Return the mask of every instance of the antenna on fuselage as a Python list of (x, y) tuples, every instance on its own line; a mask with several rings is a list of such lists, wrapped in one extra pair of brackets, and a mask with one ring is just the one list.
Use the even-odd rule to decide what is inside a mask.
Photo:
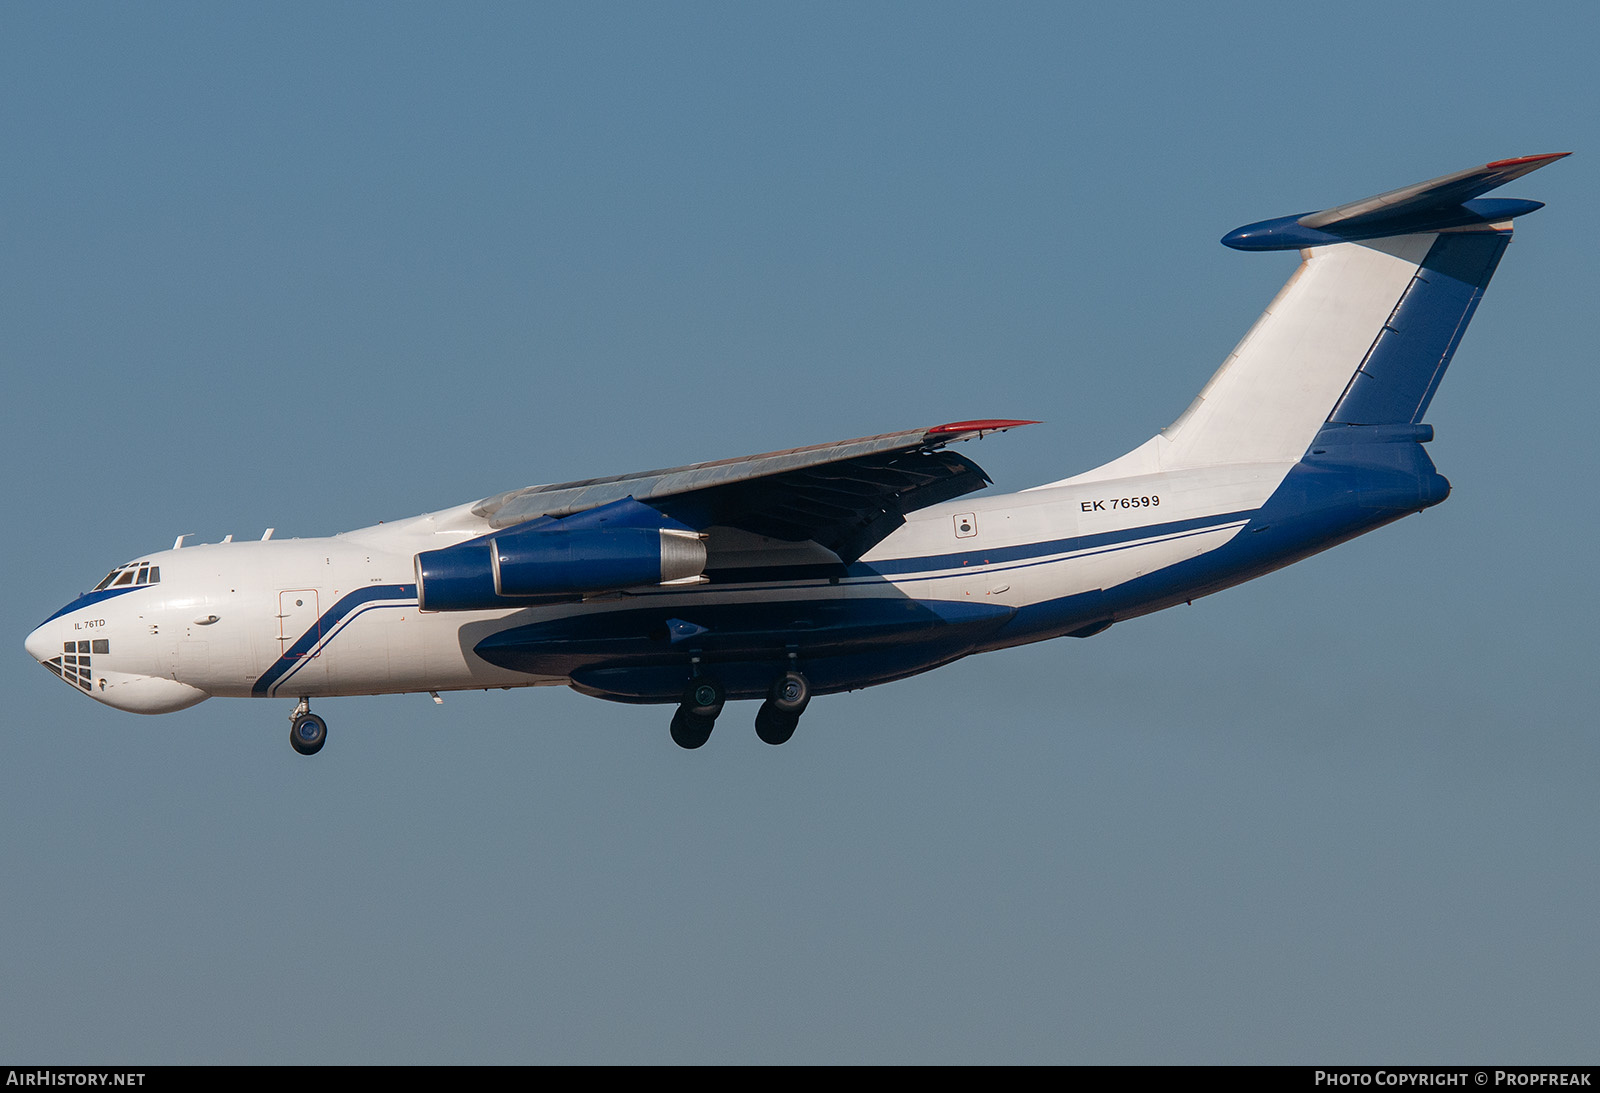
[(185, 533), (178, 536), (175, 540), (172, 549), (174, 550), (181, 549), (185, 539), (195, 533)]
[(265, 531), (260, 540), (264, 542), (270, 540), (275, 531), (275, 528), (269, 527)]

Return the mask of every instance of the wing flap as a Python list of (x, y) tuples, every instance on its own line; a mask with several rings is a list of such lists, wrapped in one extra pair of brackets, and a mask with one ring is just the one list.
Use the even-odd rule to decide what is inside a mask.
[(944, 446), (1035, 422), (988, 418), (639, 473), (528, 487), (495, 495), (478, 503), (472, 511), (498, 530), (541, 517), (559, 518), (631, 497), (694, 527), (726, 526), (789, 542), (816, 541), (851, 562), (899, 526), (906, 513), (982, 488), (990, 479), (973, 461), (944, 450)]
[[(952, 452), (915, 450), (896, 453), (891, 457), (869, 456), (819, 468), (808, 468), (747, 480), (681, 497), (659, 499), (652, 503), (690, 526), (727, 526), (786, 542), (815, 541), (850, 563), (902, 524), (906, 513), (985, 487), (990, 479), (974, 462)], [(840, 466), (849, 468), (848, 486), (827, 474)]]

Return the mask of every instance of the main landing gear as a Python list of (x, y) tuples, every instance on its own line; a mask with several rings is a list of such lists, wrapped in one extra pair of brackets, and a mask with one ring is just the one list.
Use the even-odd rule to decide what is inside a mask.
[(691, 680), (680, 705), (672, 718), (671, 735), (675, 743), (686, 749), (697, 749), (707, 742), (726, 700), (726, 691), (718, 681), (698, 676)]
[(326, 743), (327, 729), (325, 721), (318, 716), (309, 712), (309, 700), (302, 697), (291, 715), (291, 725), (290, 742), (295, 751), (302, 755), (315, 755)]
[[(755, 724), (757, 736), (766, 743), (777, 746), (788, 741), (794, 733), (800, 717), (811, 699), (811, 687), (805, 675), (792, 669), (776, 678), (756, 715)], [(726, 700), (726, 690), (717, 680), (697, 675), (690, 683), (671, 721), (671, 735), (674, 742), (686, 749), (697, 749), (707, 742)]]
[(805, 676), (797, 671), (790, 670), (775, 680), (755, 719), (756, 733), (763, 742), (776, 746), (787, 742), (792, 736), (811, 696), (810, 686)]

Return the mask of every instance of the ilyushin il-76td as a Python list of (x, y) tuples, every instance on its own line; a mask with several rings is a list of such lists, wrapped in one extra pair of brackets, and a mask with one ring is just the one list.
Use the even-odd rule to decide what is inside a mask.
[(326, 696), (562, 685), (612, 701), (672, 705), (671, 738), (686, 749), (704, 745), (729, 700), (756, 700), (755, 731), (771, 745), (788, 741), (812, 698), (902, 679), (977, 653), (1063, 636), (1078, 637), (1242, 583), (1443, 501), (1451, 488), (1426, 454), (1428, 406), (1521, 216), (1542, 207), (1536, 201), (1481, 196), (1562, 156), (1509, 158), (1332, 208), (1245, 225), (1221, 240), (1237, 250), (1300, 250), (1302, 264), (1179, 419), (1137, 448), (1093, 470), (1009, 495), (974, 496), (990, 479), (954, 445), (1033, 422), (973, 420), (683, 467), (510, 490), (445, 510), (323, 538), (182, 544), (126, 562), (27, 636), (26, 650), (64, 683), (109, 707), (151, 715), (184, 709), (212, 696), (293, 699), (291, 745), (307, 756), (323, 748), (328, 728), (309, 703)]

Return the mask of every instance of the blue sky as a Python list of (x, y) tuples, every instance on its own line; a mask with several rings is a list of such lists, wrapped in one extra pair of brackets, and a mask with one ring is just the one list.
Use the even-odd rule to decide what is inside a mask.
[[(0, 772), (0, 1061), (1546, 1062), (1591, 1056), (1600, 983), (1593, 613), (1596, 40), (1592, 4), (1353, 4), (1332, 11), (1280, 4), (1178, 5), (9, 5), (0, 11), (0, 315), (7, 380), (5, 451), (7, 761)], [(1456, 486), (1449, 503), (1266, 579), (1105, 633), (975, 658), (914, 680), (814, 703), (790, 745), (763, 746), (734, 706), (699, 753), (669, 743), (665, 710), (617, 706), (554, 690), (323, 701), (331, 743), (313, 762), (286, 746), (288, 703), (217, 700), (163, 719), (134, 718), (72, 697), (22, 652), (27, 630), (120, 561), (195, 536), (319, 535), (477, 498), (508, 487), (709, 459), (983, 415), (1046, 421), (971, 447), (1002, 491), (1062, 478), (1128, 449), (1176, 417), (1293, 268), (1292, 256), (1235, 254), (1215, 241), (1241, 223), (1334, 204), (1497, 158), (1566, 149), (1578, 154), (1503, 191), (1550, 205), (1525, 220), (1431, 410), (1434, 460)]]

